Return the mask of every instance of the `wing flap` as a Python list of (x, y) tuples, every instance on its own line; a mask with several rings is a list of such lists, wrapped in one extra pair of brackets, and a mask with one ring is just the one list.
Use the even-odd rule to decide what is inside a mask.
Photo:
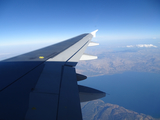
[(62, 71), (62, 66), (65, 64), (62, 62), (45, 62), (45, 66), (42, 72), (36, 85), (34, 91), (42, 93), (50, 93), (59, 94), (59, 88), (61, 79)]
[(29, 98), (29, 107), (27, 112), (25, 116), (25, 120), (56, 120), (57, 114), (58, 97), (58, 94), (51, 94), (45, 93), (35, 92), (31, 92)]
[(64, 66), (63, 71), (61, 87), (60, 92), (59, 99), (58, 116), (58, 120), (65, 120), (63, 119), (70, 120), (82, 120), (82, 117), (80, 104), (79, 93), (78, 88), (76, 75), (75, 70), (75, 68), (67, 66)]

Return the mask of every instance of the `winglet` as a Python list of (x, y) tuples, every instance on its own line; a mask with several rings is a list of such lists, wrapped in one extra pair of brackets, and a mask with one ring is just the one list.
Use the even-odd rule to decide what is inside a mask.
[(96, 33), (98, 30), (98, 29), (90, 33), (94, 36), (92, 37), (96, 37)]

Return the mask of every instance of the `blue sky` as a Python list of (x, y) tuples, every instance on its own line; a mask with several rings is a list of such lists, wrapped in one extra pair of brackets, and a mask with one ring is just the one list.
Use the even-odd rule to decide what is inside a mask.
[(21, 0), (1, 0), (0, 3), (0, 46), (4, 46), (8, 44), (12, 45), (19, 44), (25, 44), (32, 43), (37, 44), (39, 43), (58, 42), (80, 34), (85, 33), (91, 32), (94, 30), (99, 29), (97, 36), (97, 40), (105, 40), (140, 39), (160, 39), (160, 2), (153, 0), (117, 0), (119, 1), (111, 0), (52, 0), (27, 0), (29, 1)]

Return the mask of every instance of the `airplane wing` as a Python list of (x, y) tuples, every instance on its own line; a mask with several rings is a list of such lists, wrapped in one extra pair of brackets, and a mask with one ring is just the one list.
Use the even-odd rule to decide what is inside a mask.
[(80, 60), (84, 60), (95, 59), (98, 57), (84, 54), (85, 49), (89, 46), (97, 45), (91, 41), (92, 37), (95, 37), (97, 30), (90, 33), (84, 34), (78, 36), (56, 44), (40, 49), (5, 60), (0, 61), (0, 120), (46, 120), (54, 120), (69, 119), (69, 120), (73, 119), (75, 120), (82, 119), (79, 94), (79, 89), (77, 83), (78, 79), (83, 79), (83, 75), (76, 74), (75, 69), (76, 64)]

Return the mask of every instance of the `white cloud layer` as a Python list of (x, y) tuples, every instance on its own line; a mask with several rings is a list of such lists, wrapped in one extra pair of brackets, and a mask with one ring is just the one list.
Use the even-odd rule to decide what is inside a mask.
[(158, 47), (152, 44), (139, 44), (135, 46), (140, 47)]
[(128, 45), (125, 47), (135, 47), (132, 45)]
[(157, 48), (158, 47), (152, 44), (138, 44), (136, 45), (127, 45), (126, 47), (130, 48), (131, 47), (144, 47), (148, 48), (149, 47), (153, 47)]

